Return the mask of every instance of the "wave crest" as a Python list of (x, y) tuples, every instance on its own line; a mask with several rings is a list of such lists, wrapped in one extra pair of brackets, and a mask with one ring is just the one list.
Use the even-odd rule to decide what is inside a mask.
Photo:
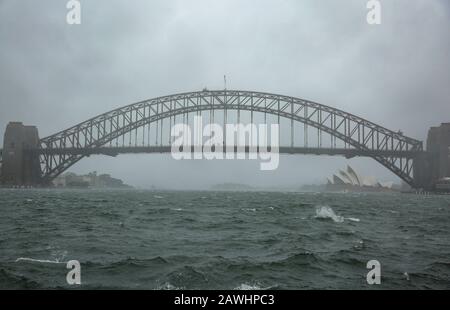
[(331, 219), (335, 222), (337, 223), (341, 223), (344, 222), (344, 217), (336, 215), (332, 208), (329, 206), (317, 206), (316, 209), (316, 213), (315, 218), (320, 219)]
[(24, 257), (20, 257), (16, 259), (15, 262), (19, 262), (23, 261), (30, 262), (47, 263), (56, 264), (66, 264), (67, 262), (57, 260), (59, 259), (52, 260), (48, 260), (36, 259)]

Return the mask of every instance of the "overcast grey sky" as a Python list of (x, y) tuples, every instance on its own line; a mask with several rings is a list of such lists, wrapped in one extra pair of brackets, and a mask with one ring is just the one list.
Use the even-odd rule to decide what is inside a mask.
[[(41, 138), (108, 110), (141, 100), (184, 91), (223, 88), (223, 74), (228, 76), (228, 88), (272, 92), (308, 99), (345, 110), (394, 130), (402, 129), (409, 136), (424, 140), (429, 127), (450, 120), (450, 6), (447, 0), (410, 0), (382, 1), (382, 25), (371, 26), (366, 23), (366, 0), (328, 1), (307, 0), (277, 1), (273, 0), (137, 1), (92, 0), (82, 1), (82, 25), (66, 24), (66, 0), (0, 0), (0, 129), (2, 133), (8, 121), (19, 121), (39, 127)], [(394, 175), (370, 159), (347, 159), (335, 157), (282, 156), (278, 170), (270, 172), (259, 171), (259, 162), (225, 161), (173, 161), (169, 155), (126, 155), (118, 158), (94, 157), (82, 161), (71, 169), (75, 172), (87, 172), (93, 170), (110, 173), (134, 185), (179, 188), (208, 187), (211, 183), (238, 182), (260, 185), (296, 186), (309, 182), (320, 182), (347, 163), (352, 164), (362, 175), (374, 175), (383, 180), (399, 181)]]

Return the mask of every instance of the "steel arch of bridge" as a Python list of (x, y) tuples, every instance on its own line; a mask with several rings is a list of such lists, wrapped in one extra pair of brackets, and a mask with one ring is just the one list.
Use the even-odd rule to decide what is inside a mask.
[(319, 135), (327, 132), (335, 143), (337, 139), (370, 156), (409, 184), (414, 186), (413, 171), (413, 157), (400, 155), (404, 153), (422, 151), (422, 142), (404, 135), (400, 132), (395, 132), (362, 118), (335, 108), (299, 98), (260, 92), (232, 90), (203, 90), (160, 97), (128, 105), (102, 114), (62, 131), (40, 140), (40, 153), (42, 176), (44, 182), (49, 182), (84, 157), (83, 152), (65, 152), (60, 150), (81, 150), (99, 148), (116, 139), (139, 128), (161, 120), (199, 111), (231, 110), (257, 112), (275, 115), (281, 117), (316, 128)]

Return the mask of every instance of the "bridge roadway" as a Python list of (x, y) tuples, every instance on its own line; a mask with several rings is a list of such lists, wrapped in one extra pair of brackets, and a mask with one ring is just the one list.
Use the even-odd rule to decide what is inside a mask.
[[(136, 146), (114, 147), (109, 146), (82, 148), (68, 148), (34, 149), (29, 151), (40, 154), (53, 155), (81, 155), (85, 156), (96, 155), (105, 155), (114, 157), (120, 154), (158, 153), (171, 153), (172, 146)], [(365, 150), (346, 148), (332, 148), (296, 147), (291, 147), (279, 146), (279, 154), (332, 155), (338, 155), (350, 158), (357, 156), (363, 156), (367, 157), (382, 156), (391, 157), (414, 158), (419, 154), (424, 152), (420, 150), (412, 150), (408, 151), (404, 150), (400, 151), (390, 150)], [(246, 146), (244, 152), (247, 153), (260, 152), (259, 147), (252, 147)], [(234, 153), (238, 153), (238, 146), (224, 147), (224, 154), (231, 148), (233, 148)], [(190, 146), (191, 152), (194, 152), (194, 146)], [(267, 147), (267, 151), (271, 151), (271, 146)], [(265, 147), (262, 151), (263, 153), (266, 149)], [(239, 150), (242, 154), (242, 149)]]

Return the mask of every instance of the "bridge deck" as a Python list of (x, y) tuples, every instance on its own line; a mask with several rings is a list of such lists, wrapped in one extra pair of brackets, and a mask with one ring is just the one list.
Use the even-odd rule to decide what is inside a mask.
[[(120, 154), (158, 153), (169, 153), (173, 150), (171, 146), (130, 146), (126, 147), (105, 147), (83, 148), (63, 148), (41, 149), (31, 150), (40, 154), (53, 155), (82, 155), (86, 156), (95, 155), (101, 155), (116, 156)], [(414, 158), (422, 151), (407, 151), (375, 150), (362, 150), (346, 148), (323, 148), (301, 147), (285, 147), (281, 146), (279, 149), (279, 153), (284, 154), (300, 154), (323, 155), (338, 155), (350, 158), (357, 156), (373, 157), (374, 156), (381, 156), (409, 158)], [(246, 153), (263, 152), (267, 149), (261, 149), (258, 147), (247, 147), (243, 150), (239, 149), (240, 153), (244, 152)], [(237, 146), (225, 147), (223, 152), (229, 152), (231, 150), (235, 153), (239, 152)], [(194, 146), (190, 146), (191, 152), (195, 152), (196, 150)], [(271, 151), (269, 146), (266, 151)]]

